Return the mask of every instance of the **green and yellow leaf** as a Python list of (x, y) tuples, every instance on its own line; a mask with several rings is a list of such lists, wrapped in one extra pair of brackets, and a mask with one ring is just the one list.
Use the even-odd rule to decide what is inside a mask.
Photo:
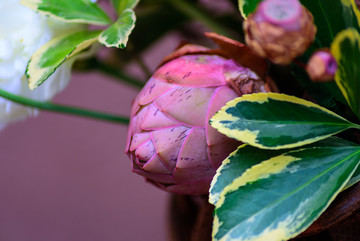
[[(213, 231), (213, 240), (228, 241), (232, 240), (257, 241), (264, 240), (281, 241), (290, 239), (301, 233), (319, 217), (344, 187), (358, 166), (360, 158), (360, 146), (327, 145), (321, 142), (317, 147), (317, 143), (299, 150), (291, 151), (272, 157), (257, 164), (253, 160), (241, 158), (242, 154), (248, 151), (241, 147), (231, 160), (223, 165), (227, 165), (229, 170), (232, 165), (239, 167), (239, 163), (231, 164), (233, 162), (250, 162), (249, 168), (240, 170), (238, 176), (228, 185), (224, 188), (215, 207), (215, 211)], [(261, 152), (265, 150), (257, 150)]]
[(338, 65), (338, 69), (335, 75), (335, 80), (337, 84), (354, 113), (360, 118), (360, 96), (358, 92), (360, 88), (360, 35), (358, 31), (354, 28), (350, 28), (343, 31), (338, 34), (333, 42), (331, 46), (331, 52), (337, 61)]
[(140, 0), (111, 0), (111, 2), (114, 7), (114, 8), (119, 15), (120, 15), (127, 9), (134, 9), (136, 7)]
[(271, 93), (256, 93), (258, 94), (244, 95), (229, 102), (222, 109), (216, 113), (210, 121), (211, 125), (220, 132), (230, 137), (259, 148), (266, 149), (278, 149), (291, 148), (315, 142), (326, 138), (342, 131), (353, 127), (358, 128), (358, 126), (350, 122), (338, 115), (316, 104), (296, 97), (283, 94)]
[(337, 34), (343, 30), (349, 28), (353, 28), (360, 29), (359, 24), (359, 19), (360, 14), (354, 0), (331, 0), (323, 1), (305, 0), (301, 0), (301, 3), (312, 13), (317, 29), (315, 44), (317, 48), (326, 47), (330, 47), (331, 42), (332, 42)]
[(244, 19), (246, 19), (249, 14), (255, 11), (255, 10), (257, 6), (262, 0), (239, 0), (238, 3), (239, 9), (241, 14)]
[(346, 189), (352, 186), (360, 181), (360, 168), (359, 165), (353, 174), (350, 180), (349, 180), (344, 188), (345, 189)]
[(59, 20), (64, 21), (82, 23), (100, 25), (106, 25), (111, 23), (111, 20), (107, 14), (95, 3), (94, 3), (89, 0), (21, 0), (21, 3), (25, 6), (42, 14), (50, 16)]
[(87, 48), (97, 41), (100, 33), (100, 31), (80, 31), (82, 32), (73, 33), (53, 39), (36, 51), (33, 55), (28, 63), (26, 71), (26, 75), (28, 79), (30, 89), (34, 89), (40, 85), (65, 61), (80, 52)]
[(223, 161), (221, 166), (217, 170), (216, 174), (213, 179), (211, 185), (209, 193), (209, 202), (215, 205), (219, 199), (220, 195), (224, 189), (226, 187), (232, 183), (240, 174), (244, 172), (249, 168), (266, 160), (276, 156), (284, 152), (285, 151), (264, 150), (260, 150), (254, 147), (244, 144), (239, 147), (238, 149), (233, 152)]
[(106, 47), (110, 47), (125, 48), (129, 38), (129, 36), (134, 28), (136, 19), (135, 14), (132, 9), (127, 9), (120, 15), (117, 21), (101, 33), (100, 37), (99, 38), (99, 42), (106, 46)]

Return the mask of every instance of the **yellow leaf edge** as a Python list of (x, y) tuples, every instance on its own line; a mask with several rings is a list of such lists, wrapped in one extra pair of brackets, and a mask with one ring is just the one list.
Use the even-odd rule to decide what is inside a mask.
[[(312, 143), (327, 138), (337, 133), (320, 136), (291, 144), (281, 145), (273, 147), (269, 147), (258, 143), (257, 138), (259, 131), (241, 130), (227, 129), (229, 128), (224, 127), (221, 121), (226, 120), (232, 121), (236, 121), (238, 119), (226, 113), (226, 111), (228, 108), (236, 106), (237, 103), (244, 101), (262, 103), (264, 103), (271, 99), (293, 103), (303, 105), (309, 107), (317, 108), (327, 113), (345, 121), (351, 124), (346, 119), (327, 109), (309, 101), (293, 96), (282, 94), (269, 92), (267, 93), (262, 93), (248, 94), (234, 99), (230, 101), (217, 112), (210, 120), (211, 126), (221, 133), (229, 137), (243, 142), (256, 147), (263, 149), (269, 149), (276, 150), (281, 149), (292, 148)], [(342, 131), (336, 132), (338, 133)]]
[(27, 65), (25, 74), (28, 79), (28, 84), (30, 89), (33, 90), (44, 82), (50, 75), (54, 73), (59, 66), (65, 61), (80, 52), (88, 47), (98, 40), (98, 36), (84, 41), (79, 44), (71, 51), (55, 66), (44, 68), (39, 67), (39, 65), (44, 53), (51, 47), (55, 46), (65, 38), (73, 34), (73, 33), (57, 37), (51, 40), (47, 43), (43, 45), (37, 50), (35, 52), (31, 57)]

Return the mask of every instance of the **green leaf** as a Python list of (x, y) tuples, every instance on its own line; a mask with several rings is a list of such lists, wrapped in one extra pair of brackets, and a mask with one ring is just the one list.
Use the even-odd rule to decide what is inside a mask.
[(140, 0), (111, 0), (111, 2), (114, 7), (114, 8), (119, 15), (123, 13), (126, 9), (134, 9), (136, 7)]
[(117, 21), (101, 33), (100, 37), (99, 38), (99, 42), (106, 46), (107, 47), (112, 47), (125, 48), (126, 45), (128, 41), (129, 36), (135, 26), (136, 16), (135, 18), (135, 13), (130, 9), (126, 9), (120, 16)]
[(73, 33), (69, 34), (53, 39), (36, 51), (33, 55), (28, 63), (26, 71), (26, 75), (29, 81), (29, 85), (30, 89), (34, 89), (43, 83), (64, 61), (70, 58), (88, 47), (97, 41), (100, 31), (80, 31), (82, 32)]
[(337, 33), (347, 28), (352, 27), (360, 29), (359, 25), (360, 21), (360, 13), (356, 5), (354, 0), (301, 0), (301, 2), (312, 14), (314, 18), (314, 21), (318, 29), (315, 42), (317, 46), (317, 48), (322, 47), (330, 47), (330, 45)]
[[(271, 158), (285, 153), (290, 151), (288, 149), (284, 150), (260, 150), (252, 146), (245, 144), (240, 146), (233, 152), (223, 161), (221, 166), (217, 170), (216, 174), (213, 179), (211, 185), (209, 193), (209, 202), (215, 205), (219, 199), (220, 195), (227, 186), (231, 184), (234, 180), (240, 176), (248, 169), (253, 166)], [(305, 147), (339, 147), (358, 146), (357, 144), (335, 137), (329, 137), (329, 138), (307, 146)], [(360, 178), (360, 168), (358, 168), (353, 175), (353, 176), (346, 186), (348, 188), (349, 183), (353, 181), (356, 182), (356, 173), (359, 172), (359, 180)]]
[[(268, 159), (245, 170), (241, 170), (238, 177), (220, 193), (220, 200), (216, 203), (213, 230), (213, 240), (248, 240), (267, 240), (278, 241), (287, 240), (296, 236), (302, 232), (323, 213), (348, 181), (359, 163), (360, 151), (360, 146), (327, 146), (323, 144), (319, 146), (311, 146), (300, 150), (292, 151)], [(231, 162), (253, 161), (243, 159), (241, 150), (232, 158)], [(227, 163), (228, 169), (232, 168), (231, 163)], [(256, 150), (259, 152), (264, 150)]]
[(111, 23), (111, 19), (109, 17), (97, 4), (92, 2), (89, 0), (22, 0), (21, 3), (26, 6), (38, 12), (55, 18), (64, 21), (82, 23), (100, 25), (106, 25)]
[(258, 94), (244, 95), (229, 102), (222, 109), (216, 113), (210, 121), (211, 125), (220, 132), (230, 137), (257, 147), (265, 149), (276, 149), (291, 148), (315, 142), (335, 134), (352, 127), (359, 128), (357, 125), (349, 122), (340, 116), (320, 106), (308, 101), (295, 97), (283, 94), (271, 93), (256, 93)]
[(233, 152), (223, 161), (221, 166), (217, 170), (216, 174), (213, 179), (211, 184), (209, 196), (209, 202), (215, 205), (219, 199), (221, 194), (225, 187), (229, 185), (242, 173), (250, 167), (283, 153), (285, 151), (264, 150), (258, 151), (260, 150), (256, 148), (245, 144), (240, 146), (237, 150)]
[(360, 168), (359, 165), (353, 174), (351, 178), (347, 183), (345, 187), (342, 189), (344, 190), (350, 187), (360, 181)]
[(262, 0), (239, 0), (238, 3), (240, 12), (243, 17), (244, 18), (246, 19), (249, 14), (255, 11), (255, 10), (257, 6)]
[(358, 91), (360, 88), (360, 34), (356, 29), (350, 28), (339, 33), (336, 37), (334, 41), (331, 46), (331, 52), (337, 61), (338, 65), (338, 69), (335, 75), (335, 79), (336, 83), (340, 89), (348, 103), (351, 108), (357, 117), (360, 118), (360, 96)]

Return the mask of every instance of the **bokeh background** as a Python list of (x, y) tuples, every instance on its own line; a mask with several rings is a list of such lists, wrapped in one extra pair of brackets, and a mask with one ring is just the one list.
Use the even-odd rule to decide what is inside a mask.
[[(25, 121), (12, 124), (0, 132), (0, 241), (119, 241), (126, 240), (131, 241), (150, 240), (163, 241), (168, 240), (167, 213), (169, 195), (148, 183), (141, 177), (131, 172), (131, 164), (124, 152), (126, 142), (127, 126), (42, 111), (37, 118), (30, 118)], [(75, 105), (117, 114), (128, 115), (131, 103), (139, 90), (133, 87), (119, 83), (113, 78), (94, 71), (84, 73), (74, 72), (69, 86), (53, 100), (57, 103)], [(164, 38), (143, 55), (145, 63), (153, 71), (164, 56), (175, 48), (180, 40), (176, 34)], [(136, 75), (139, 71), (133, 63), (124, 70)]]

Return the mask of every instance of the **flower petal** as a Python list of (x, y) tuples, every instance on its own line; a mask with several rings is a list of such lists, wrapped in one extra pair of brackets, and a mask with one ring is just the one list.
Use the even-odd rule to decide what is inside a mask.
[(131, 144), (129, 149), (130, 151), (134, 151), (138, 146), (142, 144), (146, 141), (150, 139), (150, 134), (147, 132), (143, 132), (145, 133), (140, 133), (136, 134), (132, 137)]
[(210, 101), (206, 116), (206, 122), (205, 120), (206, 125), (205, 128), (206, 132), (207, 140), (206, 139), (208, 145), (213, 145), (217, 143), (220, 143), (228, 139), (227, 137), (216, 130), (212, 127), (210, 126), (209, 121), (214, 114), (229, 101), (237, 97), (239, 97), (238, 96), (234, 90), (227, 86), (222, 86), (217, 88), (215, 92)]
[(143, 167), (143, 170), (153, 173), (164, 174), (170, 174), (172, 173), (163, 163), (158, 155), (154, 155)]
[(151, 78), (139, 94), (136, 100), (139, 105), (146, 105), (153, 101), (154, 100), (171, 89), (174, 88), (174, 85), (167, 83), (165, 83), (161, 81), (154, 78)]
[(222, 161), (226, 159), (229, 154), (230, 153), (234, 151), (240, 144), (241, 143), (233, 139), (231, 139), (227, 138), (224, 142), (213, 145), (208, 146), (207, 151), (208, 149), (208, 154), (210, 159), (210, 163), (211, 163), (214, 169), (216, 169), (221, 165)]
[(187, 136), (190, 131), (190, 128), (183, 126), (180, 126), (172, 128), (168, 128), (151, 132), (152, 137), (155, 148), (158, 154), (167, 166), (168, 166), (172, 171), (175, 167), (178, 156), (179, 151), (182, 145), (184, 140)]
[(148, 161), (153, 157), (156, 152), (151, 140), (149, 140), (141, 145), (136, 149), (135, 154), (137, 158), (143, 161)]
[(206, 177), (212, 176), (215, 174), (215, 170), (214, 170), (209, 162), (207, 151), (205, 132), (203, 128), (192, 128), (192, 129), (185, 140), (179, 154), (178, 159), (174, 173), (174, 178), (175, 182), (194, 180)]
[(204, 127), (206, 114), (208, 108), (208, 104), (212, 95), (216, 88), (203, 88), (181, 87), (177, 87), (158, 98), (154, 103), (164, 112), (175, 119), (191, 126), (200, 127)]
[(167, 63), (157, 70), (153, 76), (156, 78), (164, 80), (168, 82), (184, 86), (209, 87), (213, 86), (226, 85), (226, 82), (222, 73), (223, 62), (227, 60), (219, 56), (213, 55), (187, 55), (176, 59)]
[(171, 127), (178, 126), (180, 123), (173, 120), (169, 118), (160, 111), (155, 105), (151, 104), (148, 107), (148, 111), (144, 119), (144, 121), (141, 127), (141, 129), (146, 130), (153, 130), (161, 128)]

